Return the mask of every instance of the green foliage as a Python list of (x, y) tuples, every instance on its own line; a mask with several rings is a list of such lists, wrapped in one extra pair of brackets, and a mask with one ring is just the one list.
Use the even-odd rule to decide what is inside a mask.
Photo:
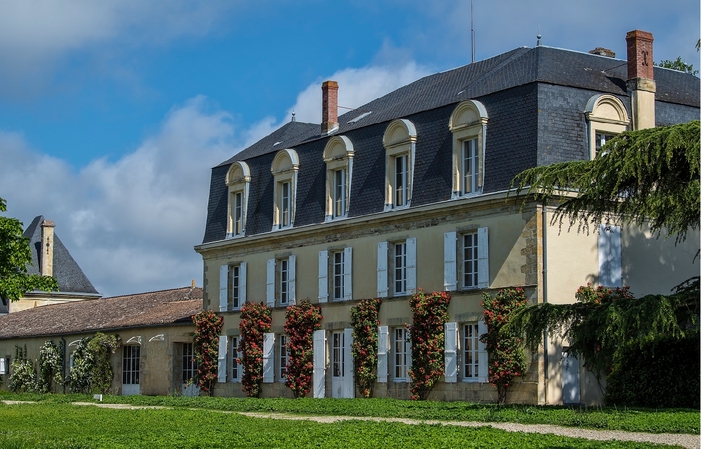
[(246, 302), (241, 309), (239, 328), (241, 336), (239, 343), (239, 349), (241, 356), (238, 362), (243, 366), (244, 370), (242, 379), (243, 389), (248, 397), (259, 397), (263, 376), (263, 349), (264, 333), (271, 332), (271, 309), (266, 304), (262, 303)]
[(685, 407), (698, 409), (701, 404), (699, 400), (701, 394), (699, 373), (701, 369), (699, 361), (699, 334), (682, 339), (664, 338), (646, 342), (640, 346), (627, 346), (620, 351), (615, 361), (613, 371), (607, 378), (607, 389), (605, 400), (607, 404), (620, 406), (661, 407)]
[(113, 371), (111, 364), (111, 356), (120, 345), (116, 336), (103, 334), (98, 332), (94, 337), (86, 337), (80, 340), (73, 353), (73, 366), (66, 380), (67, 385), (76, 393), (108, 393), (112, 385)]
[[(52, 277), (37, 275), (29, 275), (26, 268), (32, 261), (29, 240), (23, 236), (23, 225), (19, 220), (0, 216), (0, 297), (14, 301), (18, 300), (27, 292), (35, 290), (54, 291), (58, 289), (57, 281)], [(6, 212), (6, 201), (0, 197), (0, 212)]]
[(517, 175), (512, 182), (512, 186), (517, 185), (517, 193), (524, 192), (543, 199), (556, 197), (562, 199), (553, 219), (561, 224), (568, 218), (572, 227), (576, 221), (585, 230), (591, 224), (607, 223), (638, 224), (648, 221), (653, 232), (659, 236), (664, 231), (682, 241), (690, 229), (698, 230), (700, 217), (699, 156), (700, 152), (699, 139), (700, 129), (698, 120), (684, 124), (625, 132), (617, 136), (605, 145), (593, 161), (575, 161), (531, 168)]
[(287, 348), (288, 362), (284, 376), (286, 385), (291, 389), (295, 398), (305, 397), (311, 391), (313, 371), (313, 333), (321, 328), (320, 324), (322, 317), (320, 308), (311, 304), (308, 299), (304, 299), (297, 305), (292, 305), (286, 308), (284, 331), (288, 337)]
[(27, 358), (26, 344), (24, 347), (15, 346), (15, 358), (11, 364), (11, 374), (9, 378), (9, 387), (11, 391), (16, 393), (29, 392), (37, 391), (37, 378), (34, 364), (31, 360)]
[(219, 337), (223, 324), (223, 318), (209, 309), (208, 311), (203, 311), (192, 317), (192, 320), (195, 325), (195, 331), (193, 334), (193, 341), (194, 357), (197, 363), (198, 370), (197, 377), (197, 384), (201, 390), (211, 395), (218, 370), (218, 347)]
[(46, 393), (52, 392), (54, 385), (63, 385), (63, 360), (64, 344), (62, 340), (57, 344), (52, 341), (46, 341), (40, 349), (40, 353), (38, 365), (38, 372), (37, 388), (39, 392)]
[(522, 288), (512, 288), (498, 291), (494, 298), (485, 291), (482, 302), (484, 320), (489, 332), (479, 337), (481, 341), (486, 344), (486, 348), (489, 354), (489, 382), (497, 388), (498, 396), (497, 403), (505, 404), (508, 389), (516, 377), (523, 376), (527, 368), (525, 352), (522, 347), (520, 337), (511, 329), (504, 329), (512, 314), (527, 306), (528, 301)]
[(376, 368), (378, 360), (378, 339), (379, 313), (381, 302), (380, 298), (360, 300), (357, 305), (351, 307), (351, 324), (353, 331), (352, 355), (355, 372), (355, 384), (360, 390), (363, 397), (368, 398), (372, 396), (373, 387), (377, 377)]
[(425, 400), (435, 384), (444, 373), (444, 348), (445, 342), (444, 327), (449, 317), (448, 310), (450, 295), (446, 292), (434, 292), (427, 295), (423, 290), (419, 289), (410, 299), (410, 305), (413, 315), (413, 320), (410, 330), (412, 358), (412, 366), (408, 373), (411, 379), (411, 399), (416, 400)]
[(699, 73), (698, 70), (694, 70), (693, 65), (684, 63), (679, 55), (676, 60), (663, 60), (658, 63), (655, 63), (655, 65), (662, 67), (676, 70), (696, 76)]

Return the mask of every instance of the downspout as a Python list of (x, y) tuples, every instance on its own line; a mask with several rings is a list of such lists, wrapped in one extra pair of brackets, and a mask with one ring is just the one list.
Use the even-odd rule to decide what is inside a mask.
[[(542, 249), (543, 247), (542, 255), (543, 259), (542, 263), (543, 269), (542, 268), (543, 288), (543, 303), (547, 303), (547, 285), (548, 287), (547, 278), (547, 209), (547, 199), (544, 198), (542, 206)], [(547, 382), (549, 377), (548, 373), (549, 371), (548, 348), (548, 333), (547, 330), (544, 334), (544, 341), (543, 345), (544, 349), (544, 373), (545, 383), (544, 387), (545, 399), (545, 403), (548, 404), (547, 395), (548, 389)]]
[(63, 344), (62, 371), (63, 369), (63, 394), (66, 394), (66, 380), (67, 376), (66, 369), (66, 362), (67, 348), (66, 341), (64, 336), (61, 336), (61, 340)]

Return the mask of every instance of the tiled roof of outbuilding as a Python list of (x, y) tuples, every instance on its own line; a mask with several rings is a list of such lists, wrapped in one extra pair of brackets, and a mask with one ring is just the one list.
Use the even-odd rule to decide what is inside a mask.
[(98, 299), (80, 301), (36, 307), (2, 316), (0, 316), (0, 339), (42, 336), (54, 336), (112, 330), (145, 326), (164, 325), (190, 321), (190, 317), (202, 311), (202, 287), (184, 287), (174, 289)]

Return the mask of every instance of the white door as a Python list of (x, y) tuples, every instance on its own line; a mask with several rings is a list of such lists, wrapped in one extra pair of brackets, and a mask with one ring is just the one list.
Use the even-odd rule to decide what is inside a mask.
[(564, 346), (562, 354), (562, 359), (561, 363), (562, 369), (562, 396), (563, 404), (578, 404), (581, 402), (580, 397), (580, 377), (579, 360), (569, 355), (568, 348)]
[(140, 376), (139, 368), (140, 362), (140, 346), (136, 345), (125, 345), (123, 348), (122, 379), (122, 395), (136, 395), (140, 394), (139, 376)]
[(183, 396), (192, 397), (199, 396), (199, 387), (195, 381), (198, 368), (195, 360), (194, 347), (193, 343), (182, 343), (182, 376), (181, 391)]
[(331, 350), (332, 392), (332, 398), (344, 398), (344, 379), (345, 369), (344, 332), (342, 331), (332, 332), (331, 346)]

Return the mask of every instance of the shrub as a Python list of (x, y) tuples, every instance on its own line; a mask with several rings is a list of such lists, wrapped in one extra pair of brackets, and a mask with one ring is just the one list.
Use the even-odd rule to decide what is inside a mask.
[(367, 398), (371, 397), (374, 384), (377, 378), (376, 369), (378, 358), (378, 327), (380, 323), (378, 318), (381, 300), (378, 298), (361, 300), (351, 308), (351, 325), (353, 329), (353, 336), (352, 353), (355, 372), (355, 382), (363, 397)]
[(192, 320), (196, 328), (193, 334), (193, 342), (194, 356), (197, 363), (198, 370), (197, 375), (197, 384), (201, 390), (211, 395), (213, 388), (213, 384), (217, 377), (218, 367), (218, 358), (217, 360), (219, 337), (223, 324), (223, 318), (210, 310), (203, 311), (192, 317)]
[(311, 304), (307, 298), (299, 303), (301, 304), (287, 307), (284, 330), (288, 337), (287, 347), (288, 361), (285, 374), (285, 383), (292, 391), (295, 398), (303, 397), (311, 391), (313, 371), (313, 333), (321, 328), (320, 323), (322, 319), (320, 308)]
[(39, 374), (37, 384), (37, 388), (39, 392), (46, 393), (53, 391), (54, 385), (59, 385), (63, 383), (63, 360), (64, 344), (61, 340), (57, 345), (52, 341), (46, 341), (40, 349), (40, 353), (38, 367)]
[(270, 332), (271, 328), (271, 309), (263, 303), (246, 302), (243, 306), (241, 310), (239, 327), (241, 336), (239, 343), (239, 350), (242, 356), (236, 361), (243, 366), (244, 370), (242, 379), (243, 389), (248, 397), (259, 397), (263, 376), (263, 345), (264, 333)]
[(502, 329), (504, 325), (508, 323), (512, 313), (526, 306), (528, 301), (522, 288), (511, 288), (509, 289), (499, 290), (494, 299), (485, 291), (482, 303), (484, 320), (488, 330), (486, 334), (480, 335), (480, 340), (485, 343), (489, 358), (489, 382), (497, 388), (498, 398), (496, 403), (505, 404), (508, 389), (516, 377), (522, 376), (527, 368), (525, 354), (520, 339), (513, 330)]
[(73, 365), (66, 382), (74, 393), (108, 393), (112, 386), (113, 374), (111, 363), (111, 356), (120, 345), (116, 335), (109, 335), (98, 332), (93, 338), (87, 337), (81, 339), (73, 353)]
[(411, 399), (416, 400), (425, 400), (439, 378), (444, 374), (444, 327), (448, 319), (448, 307), (451, 296), (446, 292), (434, 292), (428, 295), (420, 289), (410, 298), (410, 304), (413, 314), (413, 323), (410, 327), (410, 334), (412, 345), (412, 366), (409, 372), (411, 380)]
[(32, 392), (37, 390), (37, 377), (33, 362), (26, 357), (27, 353), (26, 346), (22, 348), (16, 345), (15, 358), (11, 365), (11, 374), (9, 378), (9, 386), (10, 390), (16, 393), (25, 392)]
[(699, 355), (699, 334), (684, 339), (664, 338), (638, 345), (630, 345), (620, 351), (617, 355), (613, 370), (607, 379), (605, 402), (610, 405), (660, 408), (664, 407), (677, 408), (682, 407), (699, 409), (700, 403), (699, 399), (701, 392), (699, 374), (700, 368)]

